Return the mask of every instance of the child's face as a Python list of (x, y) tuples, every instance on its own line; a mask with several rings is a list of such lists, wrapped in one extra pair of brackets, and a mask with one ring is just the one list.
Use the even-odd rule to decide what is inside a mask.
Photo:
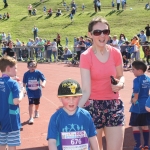
[(81, 96), (68, 96), (60, 98), (61, 102), (62, 102), (64, 109), (69, 115), (73, 115), (75, 112), (78, 105), (79, 99), (80, 101)]
[(33, 62), (29, 64), (28, 67), (28, 68), (30, 72), (34, 72), (37, 66), (38, 65), (34, 62)]
[(138, 70), (132, 66), (132, 71), (135, 77), (139, 76), (143, 74), (143, 71), (139, 69), (140, 70)]
[(16, 65), (12, 67), (9, 67), (8, 65), (7, 70), (7, 71), (10, 77), (12, 77), (16, 76), (17, 70), (17, 65)]

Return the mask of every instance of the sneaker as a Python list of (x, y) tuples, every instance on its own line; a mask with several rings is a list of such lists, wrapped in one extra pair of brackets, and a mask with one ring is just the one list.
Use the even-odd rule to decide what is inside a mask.
[(130, 69), (132, 68), (131, 65), (127, 68)]
[(148, 146), (144, 146), (143, 150), (150, 150), (150, 147)]
[(133, 150), (145, 150), (142, 148), (136, 147), (135, 146)]
[(29, 124), (33, 124), (34, 123), (34, 119), (32, 118), (29, 119)]
[(35, 118), (39, 118), (39, 112), (37, 111), (35, 111)]

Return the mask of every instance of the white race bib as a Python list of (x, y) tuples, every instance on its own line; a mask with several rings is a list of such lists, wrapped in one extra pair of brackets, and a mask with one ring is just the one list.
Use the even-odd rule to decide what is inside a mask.
[(32, 90), (36, 90), (39, 89), (39, 84), (37, 80), (28, 80), (28, 89)]
[(87, 135), (85, 131), (77, 131), (75, 132), (61, 132), (62, 148), (62, 150), (88, 150), (89, 146), (89, 143)]

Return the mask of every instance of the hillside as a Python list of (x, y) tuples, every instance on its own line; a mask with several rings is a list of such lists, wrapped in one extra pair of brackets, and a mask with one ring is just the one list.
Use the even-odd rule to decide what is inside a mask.
[[(74, 21), (72, 24), (69, 17), (68, 18), (69, 13), (65, 10), (61, 0), (46, 0), (42, 3), (38, 0), (9, 0), (8, 2), (9, 6), (3, 10), (3, 4), (2, 0), (0, 2), (0, 14), (8, 12), (10, 13), (10, 19), (6, 20), (0, 20), (0, 32), (11, 33), (13, 41), (18, 38), (22, 41), (27, 42), (29, 38), (33, 38), (32, 29), (35, 24), (39, 30), (38, 36), (44, 38), (51, 40), (56, 37), (56, 33), (60, 33), (64, 44), (66, 35), (69, 39), (69, 45), (71, 46), (73, 42), (73, 37), (76, 36), (87, 35), (87, 28), (88, 24), (92, 17), (97, 16), (101, 16), (106, 17), (110, 24), (111, 30), (111, 35), (117, 34), (119, 36), (120, 33), (124, 33), (129, 40), (142, 29), (150, 22), (150, 11), (143, 10), (147, 0), (140, 1), (138, 0), (127, 0), (127, 6), (126, 10), (118, 12), (116, 11), (111, 14), (112, 10), (111, 5), (111, 0), (101, 0), (102, 6), (102, 11), (94, 14), (93, 0), (74, 0), (78, 7), (77, 11), (74, 17)], [(52, 8), (54, 12), (59, 8), (62, 10), (62, 15), (59, 17), (55, 17), (55, 14), (49, 18), (43, 13), (43, 6), (46, 6), (47, 9)], [(34, 5), (32, 6), (37, 9), (37, 16), (28, 16), (28, 12), (27, 7), (30, 4)], [(86, 7), (83, 13), (81, 9), (82, 3), (84, 3)], [(70, 6), (71, 0), (64, 1)]]

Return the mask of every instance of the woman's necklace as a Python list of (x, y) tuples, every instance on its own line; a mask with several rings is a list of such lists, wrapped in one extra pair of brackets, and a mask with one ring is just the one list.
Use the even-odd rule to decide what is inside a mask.
[[(106, 50), (100, 51), (102, 50), (99, 51), (101, 55), (104, 55), (107, 50), (106, 46), (105, 49)], [(94, 54), (97, 54), (97, 50), (95, 49), (93, 50)]]

